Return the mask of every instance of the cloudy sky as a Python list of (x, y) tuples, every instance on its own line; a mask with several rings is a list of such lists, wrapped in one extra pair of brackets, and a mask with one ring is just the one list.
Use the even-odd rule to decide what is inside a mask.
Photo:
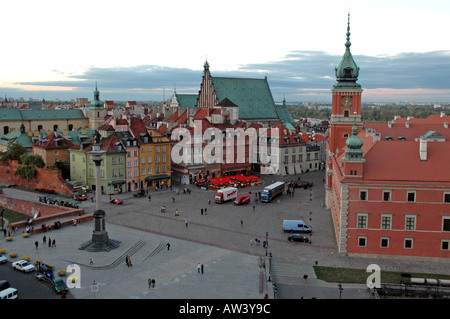
[(359, 83), (364, 87), (363, 101), (417, 101), (450, 102), (450, 6), (449, 0), (320, 0), (314, 1), (292, 0), (230, 0), (226, 1), (206, 0), (130, 0), (126, 1), (110, 0), (64, 0), (24, 0), (2, 2), (2, 46), (0, 62), (0, 96), (46, 99), (72, 99), (85, 96), (91, 100), (96, 81), (103, 100), (158, 100), (172, 96), (175, 87), (179, 93), (198, 93), (203, 65), (207, 58), (212, 76), (221, 76), (263, 78), (267, 76), (275, 101), (281, 101), (285, 95), (287, 102), (306, 101), (331, 101), (330, 89), (335, 82), (334, 67), (338, 65), (345, 50), (347, 16), (350, 11), (352, 54), (360, 69)]

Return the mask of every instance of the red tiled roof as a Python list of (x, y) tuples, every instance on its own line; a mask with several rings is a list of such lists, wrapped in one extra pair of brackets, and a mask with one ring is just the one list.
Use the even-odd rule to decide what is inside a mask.
[[(363, 126), (370, 128), (381, 134), (382, 140), (387, 136), (391, 136), (395, 140), (400, 136), (405, 137), (407, 141), (412, 141), (416, 138), (418, 138), (429, 131), (433, 131), (438, 132), (444, 136), (445, 136), (448, 141), (450, 138), (450, 128), (445, 128), (443, 123), (450, 123), (450, 116), (432, 115), (424, 119), (416, 118), (412, 118), (408, 120), (405, 118), (399, 118), (394, 121), (390, 128), (387, 123), (368, 123)], [(405, 126), (407, 121), (409, 123), (409, 127)]]
[[(120, 142), (119, 138), (114, 134), (110, 136), (110, 137), (102, 139), (101, 142), (101, 150), (109, 153), (116, 152), (117, 150), (115, 144), (115, 143)], [(87, 152), (92, 151), (92, 144), (91, 144), (86, 147), (83, 150)], [(94, 137), (92, 140), (93, 141)]]
[(125, 119), (116, 119), (116, 125), (128, 125), (128, 121)]
[[(69, 140), (60, 135), (58, 136), (57, 137), (55, 133), (52, 133), (40, 141), (37, 141), (34, 145), (33, 143), (33, 147), (37, 147), (45, 149), (66, 149), (73, 148), (74, 144)], [(56, 140), (58, 139), (62, 139), (62, 141), (61, 145), (57, 145)]]
[(209, 109), (207, 108), (200, 108), (194, 116), (194, 119), (202, 119), (206, 118), (209, 114)]
[(177, 111), (173, 114), (172, 114), (167, 121), (170, 122), (176, 122), (177, 118), (178, 120), (179, 114), (178, 116), (178, 111)]
[(364, 167), (364, 179), (375, 181), (393, 181), (397, 182), (404, 181), (437, 182), (441, 182), (450, 183), (450, 171), (448, 168), (448, 163), (445, 159), (450, 158), (450, 142), (427, 142), (427, 160), (421, 162), (419, 152), (419, 142), (411, 141), (378, 141), (363, 155), (366, 160)]

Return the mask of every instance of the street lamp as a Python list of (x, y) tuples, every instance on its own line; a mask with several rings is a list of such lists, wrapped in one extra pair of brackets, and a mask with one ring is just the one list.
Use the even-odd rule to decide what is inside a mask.
[(268, 250), (267, 252), (268, 246), (268, 232), (266, 232), (266, 239), (265, 243), (266, 257), (268, 256)]
[(3, 209), (0, 215), (1, 215), (2, 227), (2, 232), (4, 229), (4, 223), (3, 216), (5, 209), (4, 207)]

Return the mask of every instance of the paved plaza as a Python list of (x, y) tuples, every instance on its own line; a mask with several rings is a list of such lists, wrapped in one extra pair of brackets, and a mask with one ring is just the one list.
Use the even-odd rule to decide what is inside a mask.
[[(55, 265), (55, 270), (62, 270), (73, 263), (81, 266), (80, 288), (70, 289), (73, 296), (80, 299), (105, 298), (132, 299), (262, 299), (267, 292), (265, 270), (262, 266), (265, 256), (272, 256), (271, 271), (273, 281), (277, 284), (279, 298), (339, 298), (337, 283), (326, 283), (316, 278), (313, 268), (315, 264), (323, 266), (358, 268), (364, 269), (374, 262), (384, 270), (448, 274), (448, 263), (440, 261), (415, 261), (410, 259), (339, 256), (336, 249), (330, 213), (324, 206), (323, 172), (303, 173), (300, 179), (312, 181), (315, 185), (310, 189), (295, 189), (293, 196), (283, 195), (270, 203), (253, 203), (243, 206), (236, 206), (231, 203), (214, 204), (215, 191), (188, 186), (189, 192), (183, 193), (183, 187), (150, 192), (151, 197), (135, 198), (130, 192), (115, 196), (124, 200), (123, 206), (110, 204), (108, 195), (101, 196), (102, 208), (106, 213), (106, 229), (111, 239), (122, 241), (120, 247), (109, 252), (89, 252), (78, 249), (82, 243), (90, 240), (94, 226), (92, 221), (22, 238), (19, 230), (10, 243), (0, 238), (0, 249), (18, 252), (19, 257), (25, 256)], [(283, 219), (301, 219), (313, 226), (310, 244), (288, 242), (286, 233), (281, 230)], [(373, 297), (365, 285), (343, 284), (342, 298), (357, 299), (369, 299)], [(37, 194), (12, 188), (4, 188), (4, 193), (8, 196), (38, 201)], [(263, 176), (263, 185), (239, 189), (240, 194), (254, 193), (262, 190), (264, 186), (272, 182), (273, 176)], [(43, 246), (42, 239), (44, 235), (56, 240), (56, 247)], [(80, 207), (91, 213), (95, 208), (95, 203), (87, 200)], [(268, 249), (250, 243), (256, 239), (269, 241)], [(133, 267), (127, 267), (125, 263), (125, 255), (130, 255)], [(156, 278), (155, 288), (149, 288), (148, 278)], [(197, 264), (204, 264), (204, 273), (197, 271)], [(280, 179), (287, 181), (299, 178), (290, 176)], [(33, 244), (36, 240), (40, 243), (37, 250)], [(161, 213), (161, 205), (166, 207), (166, 213)]]

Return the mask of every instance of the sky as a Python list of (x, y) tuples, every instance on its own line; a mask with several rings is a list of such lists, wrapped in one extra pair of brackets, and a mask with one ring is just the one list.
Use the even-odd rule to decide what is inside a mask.
[(318, 0), (314, 1), (292, 0), (221, 0), (167, 0), (163, 1), (143, 0), (88, 0), (22, 0), (2, 2), (2, 49), (0, 55), (0, 97), (72, 100), (79, 97), (93, 98), (93, 91), (97, 82), (101, 100), (135, 101), (159, 101), (170, 98), (175, 90), (179, 93), (198, 93), (205, 59), (209, 63), (212, 76), (224, 76), (244, 78), (267, 78), (275, 101), (300, 102), (304, 101), (331, 102), (331, 87), (336, 83), (334, 69), (339, 63), (345, 51), (348, 14), (350, 13), (351, 52), (360, 69), (358, 82), (363, 86), (363, 102), (415, 101), (420, 102), (450, 102), (450, 24), (450, 0)]

